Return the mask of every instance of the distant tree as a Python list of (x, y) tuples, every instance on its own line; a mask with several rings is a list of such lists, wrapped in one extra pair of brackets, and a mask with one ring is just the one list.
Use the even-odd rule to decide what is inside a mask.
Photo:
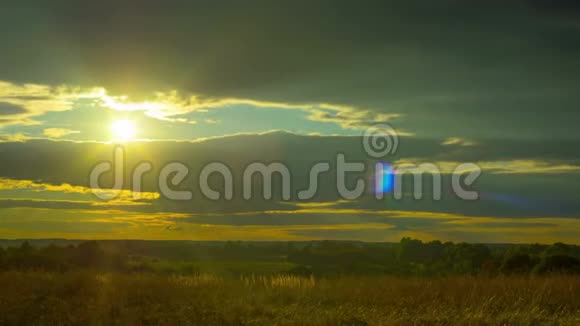
[(21, 245), (19, 249), (21, 253), (28, 254), (33, 252), (34, 248), (35, 247), (32, 247), (28, 241), (24, 241)]
[(484, 263), (492, 258), (490, 249), (486, 245), (480, 244), (471, 244), (463, 242), (456, 244), (445, 244), (447, 252), (447, 259), (449, 263), (449, 268), (453, 273), (460, 274), (475, 274), (480, 272)]
[(576, 274), (580, 274), (580, 260), (574, 257), (565, 255), (555, 255), (543, 257), (540, 263), (536, 265), (533, 271), (538, 274), (555, 273)]
[(536, 243), (537, 244), (532, 244), (529, 246), (529, 250), (528, 250), (531, 255), (535, 255), (537, 256), (543, 253), (548, 247), (547, 245), (538, 244)]
[(520, 274), (529, 273), (532, 269), (534, 264), (531, 258), (528, 254), (516, 253), (516, 254), (509, 256), (505, 258), (500, 268), (500, 271), (505, 274)]
[(545, 256), (568, 255), (572, 254), (571, 253), (571, 248), (569, 245), (559, 242), (557, 242), (547, 248), (544, 253)]
[(81, 243), (75, 248), (71, 259), (73, 264), (77, 266), (84, 267), (95, 267), (102, 266), (103, 263), (104, 253), (98, 242), (94, 241), (90, 241)]
[(443, 244), (438, 240), (428, 242), (425, 246), (426, 251), (430, 261), (435, 261), (439, 260), (443, 257), (445, 253), (445, 249)]
[(398, 251), (398, 258), (400, 262), (422, 263), (428, 261), (429, 256), (427, 251), (424, 246), (421, 240), (412, 239), (407, 237), (405, 237), (400, 240)]

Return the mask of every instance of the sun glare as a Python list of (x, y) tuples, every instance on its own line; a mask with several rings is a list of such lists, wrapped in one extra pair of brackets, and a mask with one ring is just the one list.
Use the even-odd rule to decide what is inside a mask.
[(111, 126), (111, 131), (113, 136), (115, 140), (124, 141), (128, 141), (134, 139), (136, 132), (136, 128), (134, 122), (127, 120), (118, 120), (113, 122)]

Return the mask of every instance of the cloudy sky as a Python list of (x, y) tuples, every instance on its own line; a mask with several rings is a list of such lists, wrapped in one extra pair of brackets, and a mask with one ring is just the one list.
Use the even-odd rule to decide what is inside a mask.
[[(21, 1), (2, 4), (0, 22), (0, 238), (113, 238), (219, 240), (225, 239), (268, 240), (343, 239), (374, 241), (397, 241), (402, 237), (479, 242), (580, 242), (580, 136), (577, 125), (580, 115), (580, 4), (573, 0), (459, 1), (268, 1), (191, 1), (180, 3), (126, 0), (67, 4), (48, 1)], [(443, 195), (440, 200), (433, 199), (430, 182), (425, 182), (423, 199), (414, 199), (409, 189), (399, 201), (388, 194), (377, 200), (374, 165), (378, 160), (393, 165), (431, 163), (442, 172)], [(153, 164), (136, 196), (130, 173), (124, 175), (123, 190), (103, 201), (89, 183), (91, 170), (102, 161), (112, 161), (115, 147), (123, 147), (127, 172), (143, 161)], [(291, 173), (291, 199), (281, 195), (281, 178), (274, 177), (273, 199), (263, 199), (259, 177), (252, 180), (252, 199), (243, 199), (243, 170), (253, 162), (285, 164)], [(235, 182), (232, 200), (204, 198), (197, 178), (204, 166), (217, 161), (230, 167)], [(369, 156), (362, 146), (365, 131), (378, 124), (388, 124), (397, 132), (398, 151), (379, 158)], [(172, 189), (192, 191), (191, 200), (172, 200), (160, 191), (158, 173), (170, 162), (179, 162), (190, 169), (186, 178)], [(364, 195), (348, 200), (337, 191), (337, 154), (343, 154), (348, 161), (365, 163), (365, 171), (350, 174), (346, 181), (352, 189), (358, 180), (366, 181)], [(468, 188), (478, 193), (478, 200), (462, 200), (450, 189), (455, 166), (471, 162), (481, 167), (481, 176)], [(319, 188), (313, 198), (299, 199), (296, 193), (307, 188), (310, 169), (317, 162), (329, 162), (330, 172), (320, 175)], [(224, 190), (223, 180), (211, 177), (212, 188)], [(103, 184), (112, 187), (113, 173), (102, 176)]]

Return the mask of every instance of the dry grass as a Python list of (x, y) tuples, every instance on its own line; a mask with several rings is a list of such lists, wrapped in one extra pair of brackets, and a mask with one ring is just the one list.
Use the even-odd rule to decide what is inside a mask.
[(390, 277), (346, 277), (334, 279), (320, 279), (289, 276), (222, 278), (211, 275), (202, 275), (187, 277), (172, 277), (138, 274), (115, 274), (73, 273), (61, 274), (7, 272), (0, 275), (0, 324), (9, 325), (215, 325), (478, 325), (580, 325), (580, 277), (556, 276), (539, 278), (517, 277), (486, 278), (478, 277), (456, 277), (444, 279), (405, 279)]

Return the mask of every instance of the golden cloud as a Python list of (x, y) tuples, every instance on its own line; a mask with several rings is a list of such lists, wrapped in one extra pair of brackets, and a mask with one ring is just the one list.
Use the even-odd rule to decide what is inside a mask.
[(58, 128), (48, 128), (43, 130), (43, 134), (48, 137), (53, 138), (58, 138), (66, 136), (72, 134), (80, 133), (80, 131), (70, 130), (72, 129)]
[(140, 201), (135, 201), (136, 198), (148, 200), (153, 200), (160, 197), (159, 193), (155, 192), (134, 192), (130, 190), (98, 189), (93, 189), (88, 187), (71, 185), (64, 183), (59, 185), (55, 185), (46, 183), (40, 183), (29, 180), (21, 180), (0, 178), (0, 190), (26, 190), (36, 192), (58, 192), (62, 193), (89, 194), (99, 193), (105, 197), (108, 195), (114, 199), (106, 201), (95, 201), (93, 205), (143, 205), (147, 203)]

